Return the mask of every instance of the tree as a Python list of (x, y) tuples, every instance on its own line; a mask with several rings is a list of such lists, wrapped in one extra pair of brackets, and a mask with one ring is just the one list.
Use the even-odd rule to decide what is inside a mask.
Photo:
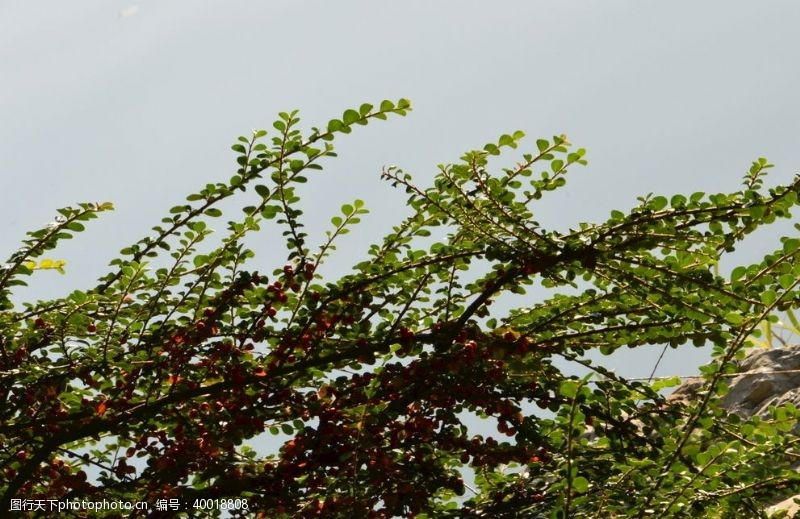
[[(322, 280), (317, 269), (367, 210), (360, 199), (343, 206), (321, 246), (308, 245), (297, 186), (335, 155), (332, 140), (362, 124), (410, 111), (408, 100), (363, 106), (303, 135), (296, 112), (282, 113), (270, 132), (260, 130), (234, 144), (239, 171), (226, 182), (209, 184), (172, 210), (151, 235), (124, 249), (95, 287), (56, 300), (14, 305), (10, 291), (37, 270), (64, 266), (42, 256), (112, 204), (85, 204), (61, 210), (56, 222), (29, 235), (0, 271), (0, 485), (7, 511), (12, 498), (141, 500), (180, 499), (188, 510), (212, 516), (229, 507), (234, 515), (270, 517), (714, 517), (759, 514), (765, 498), (800, 487), (789, 461), (800, 455), (790, 431), (798, 416), (796, 408), (775, 409), (775, 420), (742, 420), (724, 413), (716, 403), (759, 323), (798, 304), (798, 238), (786, 238), (759, 263), (736, 268), (726, 279), (714, 268), (747, 234), (789, 214), (798, 199), (800, 181), (767, 189), (762, 184), (769, 162), (757, 159), (737, 193), (641, 197), (630, 212), (613, 211), (607, 221), (556, 233), (534, 222), (530, 206), (565, 183), (568, 167), (586, 164), (583, 148), (573, 152), (565, 136), (543, 139), (513, 167), (492, 173), (489, 161), (524, 138), (518, 131), (440, 168), (431, 187), (420, 187), (399, 168), (386, 168), (382, 177), (407, 192), (409, 214), (343, 278)], [(676, 347), (689, 343), (713, 347), (714, 361), (701, 369), (708, 383), (698, 400), (687, 404), (668, 403), (660, 391), (678, 380), (655, 383), (624, 380), (588, 359), (585, 353), (654, 344)], [(270, 272), (251, 271), (247, 239), (259, 232), (281, 230), (288, 263)], [(258, 195), (215, 246), (208, 245), (220, 202), (248, 190)], [(523, 294), (535, 285), (548, 290), (550, 296), (500, 313), (491, 303), (510, 294)], [(245, 442), (265, 432), (284, 436), (276, 453), (261, 457)], [(499, 439), (471, 434), (469, 414), (496, 421)], [(552, 363), (557, 358), (578, 362), (592, 374), (582, 378), (565, 374)], [(119, 512), (70, 511), (75, 516), (115, 515)]]

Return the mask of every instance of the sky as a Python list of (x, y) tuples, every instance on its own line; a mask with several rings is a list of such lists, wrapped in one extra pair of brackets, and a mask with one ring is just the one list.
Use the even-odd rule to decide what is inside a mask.
[[(533, 207), (538, 222), (564, 231), (579, 222), (604, 220), (612, 209), (630, 209), (639, 195), (735, 191), (751, 161), (763, 155), (776, 165), (769, 184), (787, 183), (800, 168), (800, 101), (797, 93), (800, 82), (800, 3), (793, 1), (575, 1), (571, 2), (450, 0), (390, 2), (386, 1), (92, 0), (23, 2), (3, 0), (0, 9), (0, 255), (11, 255), (27, 231), (53, 220), (56, 208), (82, 201), (111, 201), (117, 206), (51, 255), (67, 261), (67, 275), (40, 272), (20, 298), (51, 298), (92, 284), (120, 248), (144, 236), (183, 196), (207, 183), (227, 180), (237, 169), (229, 145), (253, 128), (270, 128), (276, 112), (297, 109), (307, 126), (321, 125), (360, 103), (407, 97), (415, 107), (408, 117), (374, 123), (336, 141), (339, 156), (303, 190), (310, 234), (318, 238), (341, 204), (363, 198), (372, 215), (340, 244), (333, 268), (344, 272), (404, 214), (405, 195), (379, 179), (382, 166), (396, 163), (426, 186), (440, 163), (455, 162), (462, 153), (519, 129), (529, 136), (522, 146), (534, 150), (536, 137), (565, 133), (577, 147), (586, 147), (589, 166), (570, 171), (568, 186)], [(723, 267), (752, 262), (777, 246), (779, 235), (795, 232), (785, 223), (754, 235)], [(648, 376), (659, 351), (649, 348), (608, 359), (609, 365), (625, 376)], [(709, 353), (687, 347), (666, 355), (658, 375), (690, 375)]]

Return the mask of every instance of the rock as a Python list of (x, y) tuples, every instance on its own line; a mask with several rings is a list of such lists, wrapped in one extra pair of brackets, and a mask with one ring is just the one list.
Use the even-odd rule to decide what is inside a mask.
[(800, 505), (796, 504), (794, 499), (800, 499), (800, 496), (792, 496), (771, 506), (767, 508), (767, 513), (774, 514), (781, 511), (785, 511), (787, 515), (785, 517), (791, 518), (795, 518), (800, 510)]
[[(737, 370), (740, 374), (729, 379), (729, 391), (721, 400), (722, 407), (744, 418), (755, 416), (770, 418), (770, 407), (791, 403), (800, 408), (800, 345), (764, 350), (754, 350), (740, 363)], [(686, 403), (696, 400), (699, 392), (703, 390), (704, 380), (699, 377), (685, 380), (668, 398), (668, 400)], [(788, 513), (785, 517), (800, 519), (800, 506), (793, 501), (800, 495), (788, 497), (784, 496), (776, 496), (780, 501), (769, 506), (766, 510), (771, 514), (781, 511)], [(800, 434), (800, 423), (794, 427), (795, 434)]]
[[(724, 408), (744, 418), (748, 418), (756, 415), (766, 419), (770, 416), (769, 407), (791, 403), (800, 407), (800, 345), (776, 349), (752, 351), (740, 364), (738, 370), (741, 374), (729, 379), (729, 391), (722, 399), (721, 404)], [(696, 399), (697, 395), (703, 389), (704, 381), (701, 377), (687, 378), (667, 399), (671, 401), (688, 402)]]
[(790, 403), (800, 407), (800, 345), (788, 347), (754, 351), (741, 362), (739, 372), (746, 373), (735, 377), (731, 380), (729, 392), (724, 396), (721, 403), (723, 407), (743, 417), (759, 416), (765, 418), (769, 418), (769, 407)]

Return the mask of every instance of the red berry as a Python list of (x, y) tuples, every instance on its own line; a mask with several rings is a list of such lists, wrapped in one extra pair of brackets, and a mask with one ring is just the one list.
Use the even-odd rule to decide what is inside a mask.
[(405, 327), (403, 327), (399, 330), (400, 334), (400, 337), (402, 341), (408, 341), (412, 340), (415, 336), (414, 332), (409, 329)]

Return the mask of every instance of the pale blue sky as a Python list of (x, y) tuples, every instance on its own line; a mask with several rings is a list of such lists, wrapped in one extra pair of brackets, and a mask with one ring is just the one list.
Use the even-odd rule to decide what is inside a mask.
[[(378, 179), (383, 164), (396, 163), (426, 183), (438, 163), (456, 160), (463, 151), (520, 128), (533, 138), (565, 132), (575, 144), (588, 149), (589, 167), (573, 170), (568, 187), (539, 204), (537, 220), (561, 228), (606, 217), (611, 209), (628, 209), (640, 194), (735, 190), (752, 159), (764, 155), (777, 165), (772, 181), (788, 182), (799, 167), (800, 2), (689, 1), (615, 1), (342, 1), (146, 0), (4, 1), (0, 6), (0, 253), (10, 255), (26, 231), (53, 219), (55, 208), (81, 201), (113, 201), (118, 210), (91, 224), (86, 232), (51, 255), (68, 260), (68, 274), (40, 273), (29, 294), (47, 298), (90, 283), (121, 247), (139, 238), (188, 192), (208, 182), (228, 178), (236, 168), (228, 145), (254, 127), (270, 127), (275, 112), (298, 108), (307, 124), (323, 124), (349, 107), (386, 98), (409, 97), (415, 109), (408, 117), (362, 128), (338, 142), (339, 157), (305, 191), (309, 228), (317, 237), (342, 202), (364, 198), (374, 217), (340, 245), (335, 265), (345, 268), (402, 215), (405, 196)], [(614, 359), (614, 367), (629, 375), (648, 375), (653, 351)], [(685, 354), (667, 356), (661, 374), (690, 373), (703, 354), (687, 348)], [(776, 245), (778, 230), (756, 236), (736, 258), (749, 262)]]

